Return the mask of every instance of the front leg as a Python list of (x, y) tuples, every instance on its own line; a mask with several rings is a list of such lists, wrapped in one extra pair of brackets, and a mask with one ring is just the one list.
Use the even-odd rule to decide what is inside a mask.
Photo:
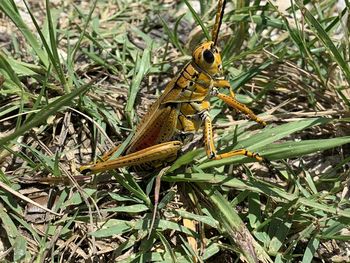
[(230, 94), (233, 99), (235, 96), (234, 92), (233, 92), (229, 82), (227, 80), (223, 79), (215, 79), (213, 85), (214, 87), (218, 88), (222, 88), (229, 89)]
[(230, 96), (221, 93), (216, 89), (214, 88), (212, 91), (212, 95), (213, 95), (224, 101), (225, 103), (239, 111), (243, 112), (245, 114), (251, 119), (256, 122), (262, 125), (263, 126), (267, 126), (266, 122), (262, 120), (254, 114), (254, 112), (245, 105), (239, 102), (234, 98), (235, 96), (232, 90), (228, 81), (223, 79), (221, 80), (214, 80), (214, 87), (220, 88), (226, 88), (230, 90)]
[(206, 153), (209, 159), (219, 160), (221, 159), (228, 158), (234, 156), (243, 155), (249, 157), (254, 158), (259, 161), (261, 161), (264, 159), (257, 153), (255, 153), (245, 149), (241, 149), (230, 151), (231, 152), (221, 154), (217, 154), (216, 149), (214, 144), (213, 135), (212, 123), (208, 112), (205, 112), (204, 121), (204, 139), (206, 151)]

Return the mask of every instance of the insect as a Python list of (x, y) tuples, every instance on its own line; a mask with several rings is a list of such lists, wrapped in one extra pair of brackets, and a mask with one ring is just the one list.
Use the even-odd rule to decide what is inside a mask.
[[(137, 126), (133, 137), (121, 156), (113, 160), (108, 159), (118, 150), (118, 146), (103, 156), (101, 161), (94, 164), (88, 164), (80, 167), (80, 173), (96, 173), (123, 167), (141, 167), (145, 170), (159, 168), (176, 159), (181, 150), (184, 143), (183, 135), (193, 134), (203, 126), (204, 134), (204, 140), (207, 157), (216, 160), (241, 155), (254, 158), (259, 161), (263, 160), (260, 155), (245, 149), (240, 149), (221, 154), (217, 153), (214, 143), (213, 136), (212, 120), (209, 114), (210, 104), (209, 100), (211, 96), (215, 96), (237, 110), (242, 112), (254, 121), (265, 127), (266, 123), (255, 115), (247, 106), (237, 101), (228, 81), (223, 78), (222, 60), (218, 46), (218, 37), (224, 13), (225, 0), (219, 0), (215, 23), (211, 33), (213, 39), (204, 42), (194, 49), (191, 59), (183, 68), (167, 85), (163, 93), (153, 104)], [(219, 89), (228, 89), (230, 95), (220, 93)]]

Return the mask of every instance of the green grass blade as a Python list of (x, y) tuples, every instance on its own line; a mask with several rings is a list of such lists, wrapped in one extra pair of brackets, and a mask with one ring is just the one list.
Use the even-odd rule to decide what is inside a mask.
[(350, 72), (349, 63), (345, 61), (345, 60), (340, 53), (332, 40), (324, 29), (323, 27), (316, 19), (306, 7), (302, 6), (301, 9), (306, 19), (306, 20), (314, 31), (316, 36), (317, 37), (322, 41), (324, 45), (327, 49), (333, 56), (334, 61), (336, 62), (343, 71), (348, 82), (350, 85)]
[(174, 263), (178, 262), (176, 260), (175, 254), (173, 250), (171, 244), (170, 246), (169, 242), (163, 234), (159, 232), (156, 232), (156, 234), (164, 246), (165, 250), (166, 250), (166, 254), (170, 255), (172, 262)]
[(14, 2), (11, 0), (2, 0), (4, 1), (0, 1), (0, 8), (12, 21), (21, 32), (35, 52), (41, 61), (45, 66), (47, 69), (49, 65), (48, 55), (47, 57), (47, 55), (42, 48), (34, 34), (30, 30), (27, 25), (22, 19), (16, 8), (14, 8), (15, 6)]
[(235, 210), (231, 206), (229, 202), (216, 190), (211, 186), (207, 184), (198, 183), (199, 187), (203, 190), (211, 201), (214, 206), (213, 210), (214, 210), (218, 220), (225, 225), (223, 226), (235, 242), (239, 249), (240, 253), (242, 253), (248, 262), (256, 262), (258, 257), (262, 262), (272, 262), (268, 255), (267, 255), (262, 247), (256, 242)]
[[(96, 7), (97, 1), (98, 0), (95, 0), (92, 5), (89, 11), (89, 13), (86, 19), (85, 19), (83, 27), (80, 33), (78, 41), (77, 41), (72, 50), (70, 59), (68, 60), (72, 63), (75, 61), (77, 52), (81, 47), (81, 43), (87, 30), (89, 24), (91, 20), (92, 15)], [(71, 68), (73, 68), (73, 65), (70, 65)]]
[(90, 233), (91, 236), (102, 238), (103, 237), (109, 237), (113, 235), (117, 235), (131, 231), (136, 223), (137, 222), (132, 222), (120, 220), (110, 219), (104, 224), (102, 229)]
[(70, 93), (63, 96), (53, 102), (49, 103), (48, 105), (44, 107), (37, 113), (35, 115), (29, 122), (27, 122), (14, 132), (7, 136), (0, 139), (0, 145), (5, 145), (10, 142), (10, 141), (27, 132), (32, 128), (44, 123), (49, 116), (55, 113), (63, 107), (71, 104), (74, 98), (82, 94), (91, 88), (92, 82), (96, 81), (94, 79), (91, 83), (86, 84), (81, 87), (74, 90)]
[[(160, 15), (159, 17), (165, 31), (169, 38), (171, 43), (178, 48), (178, 49), (182, 54), (186, 54), (185, 53), (182, 47), (182, 46), (179, 42), (179, 40), (177, 34), (176, 35), (175, 30), (174, 28), (174, 33), (171, 31), (166, 22)], [(178, 18), (177, 22), (179, 22), (181, 19), (185, 14), (184, 14)]]
[(190, 174), (178, 174), (170, 176), (163, 176), (162, 180), (170, 182), (192, 182), (210, 184), (217, 184), (242, 190), (247, 190), (259, 193), (263, 193), (267, 196), (279, 198), (282, 198), (289, 201), (293, 201), (297, 200), (298, 203), (305, 206), (324, 211), (330, 213), (334, 215), (342, 216), (350, 218), (350, 211), (345, 209), (339, 209), (339, 207), (335, 205), (331, 206), (328, 204), (321, 203), (317, 201), (318, 196), (316, 194), (315, 199), (309, 198), (299, 197), (298, 195), (289, 193), (283, 189), (267, 183), (258, 181), (249, 182), (245, 182), (236, 178), (232, 178), (231, 176), (224, 176), (219, 174), (199, 173), (192, 173)]
[(269, 160), (275, 160), (291, 158), (298, 157), (308, 154), (329, 149), (350, 143), (350, 136), (345, 137), (341, 137), (329, 139), (309, 140), (294, 142), (289, 142), (278, 144), (270, 145), (268, 148), (260, 150), (261, 155), (266, 157)]
[[(49, 69), (51, 65), (55, 71), (59, 79), (61, 84), (65, 90), (65, 92), (70, 92), (70, 89), (67, 87), (65, 78), (64, 74), (61, 69), (61, 65), (59, 60), (55, 59), (53, 52), (57, 52), (57, 49), (53, 50), (55, 48), (56, 44), (54, 44), (54, 47), (50, 46), (45, 38), (41, 29), (37, 21), (31, 11), (26, 1), (24, 1), (25, 4), (28, 12), (32, 19), (34, 25), (45, 49), (48, 56), (49, 62), (51, 62), (51, 64), (48, 63), (47, 69)], [(54, 31), (54, 29), (52, 28), (48, 30), (50, 31)], [(50, 39), (50, 41), (55, 41), (54, 39)]]
[(307, 247), (303, 256), (302, 263), (311, 263), (313, 259), (320, 242), (317, 238), (317, 237), (313, 236), (309, 241)]
[(137, 59), (134, 71), (134, 76), (131, 83), (129, 90), (128, 98), (125, 110), (128, 117), (129, 123), (131, 124), (134, 122), (132, 122), (134, 115), (134, 105), (136, 98), (138, 92), (140, 88), (140, 84), (145, 75), (147, 74), (151, 67), (150, 58), (151, 60), (151, 47), (147, 47), (144, 51), (141, 59)]
[(9, 78), (5, 78), (5, 81), (11, 80), (13, 84), (15, 84), (16, 85), (18, 89), (22, 91), (25, 88), (22, 84), (18, 76), (12, 66), (11, 62), (4, 53), (0, 52), (0, 71), (1, 73), (8, 75), (3, 77), (7, 77)]
[(69, 93), (71, 88), (67, 86), (66, 78), (61, 61), (61, 59), (58, 53), (57, 38), (57, 29), (56, 31), (57, 23), (57, 18), (58, 14), (56, 11), (56, 20), (55, 18), (56, 23), (54, 25), (53, 19), (54, 21), (51, 11), (50, 3), (49, 0), (46, 0), (46, 12), (48, 24), (49, 39), (51, 54), (52, 52), (52, 60), (51, 62), (53, 63), (58, 75), (62, 86), (64, 87), (65, 91), (65, 92)]
[[(314, 145), (308, 144), (312, 149), (306, 148), (307, 141), (304, 146), (299, 142), (294, 142), (273, 146), (276, 148), (272, 148), (271, 144), (276, 141), (285, 137), (295, 132), (318, 125), (325, 124), (331, 121), (331, 119), (319, 118), (311, 118), (305, 120), (289, 123), (271, 128), (267, 127), (259, 133), (249, 137), (248, 139), (241, 140), (238, 136), (238, 143), (233, 147), (229, 147), (225, 149), (225, 152), (235, 149), (243, 148), (247, 148), (253, 151), (258, 151), (261, 155), (269, 160), (274, 160), (286, 158), (290, 158), (317, 151), (327, 146), (323, 144), (318, 148)], [(198, 166), (198, 168), (202, 169), (230, 164), (255, 161), (252, 159), (239, 156), (220, 160), (215, 160), (206, 162)], [(230, 134), (223, 138), (225, 141), (229, 141), (233, 139), (234, 134)], [(332, 148), (344, 144), (344, 139), (335, 146), (330, 147)]]
[(191, 13), (194, 19), (201, 28), (207, 40), (211, 40), (211, 37), (208, 30), (207, 29), (202, 20), (198, 15), (191, 5), (188, 1), (189, 0), (184, 0), (184, 1)]

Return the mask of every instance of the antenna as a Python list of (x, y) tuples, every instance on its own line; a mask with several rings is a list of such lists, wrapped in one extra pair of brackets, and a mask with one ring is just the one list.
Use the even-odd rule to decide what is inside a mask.
[(222, 22), (226, 1), (227, 0), (219, 0), (218, 5), (215, 21), (214, 28), (213, 26), (212, 33), (212, 40), (214, 43), (214, 45), (216, 45), (218, 40), (218, 36)]

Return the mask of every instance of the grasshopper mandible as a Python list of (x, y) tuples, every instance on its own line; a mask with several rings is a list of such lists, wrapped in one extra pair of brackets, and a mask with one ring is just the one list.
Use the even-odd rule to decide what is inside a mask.
[[(211, 33), (213, 39), (204, 42), (194, 49), (191, 59), (183, 68), (167, 85), (163, 93), (150, 108), (136, 128), (135, 134), (121, 156), (113, 160), (108, 160), (118, 148), (118, 146), (105, 154), (98, 163), (81, 166), (80, 173), (96, 173), (123, 167), (139, 166), (143, 169), (150, 169), (159, 168), (175, 160), (182, 148), (184, 142), (181, 138), (181, 134), (195, 133), (204, 123), (204, 139), (207, 158), (216, 160), (239, 155), (243, 155), (254, 158), (259, 161), (264, 160), (259, 154), (243, 149), (234, 150), (223, 154), (218, 154), (214, 145), (212, 123), (209, 113), (210, 104), (209, 100), (211, 96), (215, 96), (222, 100), (230, 106), (242, 112), (254, 121), (264, 126), (267, 124), (255, 115), (247, 106), (237, 101), (228, 81), (224, 79), (220, 52), (217, 46), (219, 33), (224, 12), (225, 0), (219, 0), (215, 23)], [(229, 89), (230, 96), (220, 93), (218, 89)]]

